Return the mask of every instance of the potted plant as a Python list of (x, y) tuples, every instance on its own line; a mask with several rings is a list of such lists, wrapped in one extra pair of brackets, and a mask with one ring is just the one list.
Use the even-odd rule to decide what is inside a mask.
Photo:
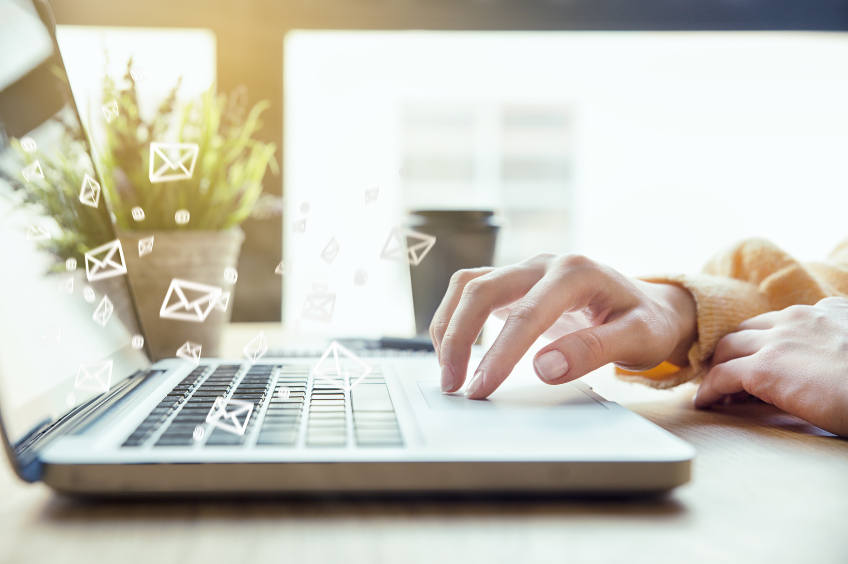
[[(244, 236), (239, 226), (263, 204), (262, 182), (269, 165), (276, 174), (275, 146), (252, 138), (261, 125), (260, 116), (270, 102), (259, 102), (249, 109), (243, 88), (228, 95), (214, 92), (214, 86), (182, 108), (175, 107), (179, 81), (149, 121), (141, 117), (131, 59), (119, 84), (106, 74), (103, 87), (105, 139), (97, 159), (126, 259), (129, 280), (152, 353), (156, 359), (174, 356), (186, 341), (202, 345), (203, 356), (217, 355), (222, 326), (230, 318), (228, 297), (236, 282), (238, 257)], [(163, 313), (166, 299), (195, 301), (204, 299), (203, 286), (222, 290), (200, 306), (202, 320)], [(192, 282), (177, 291), (174, 280)]]

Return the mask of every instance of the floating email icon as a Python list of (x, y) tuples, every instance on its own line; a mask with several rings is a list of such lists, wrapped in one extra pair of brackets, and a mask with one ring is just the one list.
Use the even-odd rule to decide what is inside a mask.
[(83, 296), (86, 302), (91, 303), (95, 301), (96, 297), (94, 292), (92, 288), (90, 287), (85, 287), (83, 291)]
[(60, 342), (60, 338), (61, 334), (60, 328), (57, 324), (56, 326), (47, 327), (47, 329), (42, 336), (43, 341)]
[(70, 294), (73, 293), (74, 283), (74, 278), (70, 277), (64, 281), (59, 284), (59, 291)]
[(117, 99), (107, 104), (102, 105), (102, 111), (104, 115), (108, 124), (113, 119), (119, 116), (119, 111)]
[(355, 285), (361, 286), (366, 284), (368, 279), (368, 273), (363, 269), (357, 269), (354, 273), (354, 281)]
[(268, 349), (267, 343), (264, 335), (264, 331), (262, 331), (255, 337), (244, 347), (243, 352), (250, 362), (255, 364), (259, 359), (267, 353)]
[(203, 322), (216, 305), (222, 294), (222, 288), (179, 279), (172, 279), (171, 283), (160, 311), (160, 317), (171, 319), (196, 322)]
[(192, 143), (162, 143), (152, 142), (150, 146), (149, 179), (153, 183), (191, 179), (193, 174), (199, 151), (199, 145)]
[(77, 266), (77, 262), (75, 258), (68, 258), (65, 263), (66, 269), (68, 271), (72, 271), (76, 270)]
[(294, 223), (292, 227), (294, 233), (305, 233), (306, 225), (306, 219), (302, 219)]
[(372, 203), (376, 201), (379, 193), (379, 188), (372, 189), (366, 190), (365, 195), (365, 204)]
[(40, 164), (38, 160), (35, 160), (34, 162), (27, 166), (21, 171), (25, 181), (29, 182), (35, 178), (39, 178), (44, 179), (44, 175)]
[(80, 365), (75, 382), (75, 388), (79, 389), (95, 391), (105, 393), (109, 391), (113, 366), (112, 360), (98, 362), (86, 363)]
[(307, 202), (302, 202), (300, 206), (300, 211), (303, 213), (308, 213), (310, 209), (310, 204)]
[(103, 327), (105, 327), (111, 317), (114, 310), (114, 307), (108, 296), (104, 296), (93, 315), (93, 320)]
[(244, 435), (254, 407), (254, 404), (247, 401), (232, 399), (228, 399), (215, 403), (206, 418), (206, 422), (220, 429), (240, 436)]
[(87, 279), (91, 282), (117, 276), (123, 275), (127, 273), (124, 256), (120, 240), (116, 240), (91, 250), (85, 254), (86, 268)]
[(197, 441), (201, 441), (204, 435), (204, 429), (201, 425), (197, 425), (194, 430), (192, 435), (194, 440)]
[(381, 252), (380, 258), (384, 259), (404, 261), (415, 266), (420, 263), (436, 242), (436, 237), (429, 235), (399, 228), (393, 228)]
[(223, 312), (227, 312), (228, 304), (230, 297), (230, 292), (223, 292), (217, 300), (214, 307), (216, 309)]
[(97, 208), (99, 204), (99, 200), (101, 192), (101, 187), (97, 181), (87, 174), (85, 174), (80, 193), (79, 199), (82, 204), (92, 207)]
[(151, 253), (153, 249), (154, 240), (154, 236), (151, 237), (140, 239), (138, 243), (138, 247), (139, 257), (142, 257), (146, 255)]
[(334, 340), (313, 369), (314, 379), (348, 391), (358, 384), (371, 373), (372, 368), (349, 350)]
[(31, 137), (25, 137), (20, 139), (21, 148), (25, 151), (29, 153), (33, 152), (37, 150), (37, 144)]
[(339, 246), (335, 238), (331, 238), (327, 245), (324, 249), (321, 254), (321, 258), (329, 264), (331, 264), (338, 254), (339, 250)]
[(224, 270), (224, 277), (227, 282), (231, 283), (235, 283), (238, 278), (238, 274), (237, 270), (231, 267), (226, 267)]
[(52, 239), (51, 235), (45, 223), (39, 226), (30, 225), (27, 231), (26, 237), (27, 241), (39, 241), (48, 240)]
[(197, 365), (200, 361), (202, 345), (193, 343), (187, 340), (176, 352), (176, 357), (193, 362)]
[(135, 221), (143, 221), (145, 218), (145, 214), (143, 208), (137, 206), (132, 208), (131, 213), (132, 216)]
[(132, 348), (137, 349), (142, 349), (144, 345), (144, 337), (140, 335), (135, 335), (132, 337), (131, 344)]
[(329, 293), (325, 291), (312, 291), (307, 296), (301, 312), (301, 318), (328, 323), (332, 321), (333, 314), (336, 297), (336, 293)]
[(179, 225), (184, 225), (188, 223), (190, 219), (190, 211), (182, 209), (184, 210), (178, 210), (175, 214), (175, 222)]

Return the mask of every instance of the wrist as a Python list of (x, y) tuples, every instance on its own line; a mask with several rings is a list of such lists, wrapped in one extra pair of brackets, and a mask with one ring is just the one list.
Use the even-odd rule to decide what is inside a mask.
[(677, 336), (676, 346), (667, 360), (680, 367), (688, 365), (688, 353), (692, 345), (697, 339), (697, 307), (694, 298), (690, 292), (683, 287), (672, 284), (660, 284), (663, 288), (668, 312)]

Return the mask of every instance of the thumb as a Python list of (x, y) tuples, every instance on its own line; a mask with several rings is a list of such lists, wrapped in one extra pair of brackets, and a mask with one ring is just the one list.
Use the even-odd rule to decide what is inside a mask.
[(566, 383), (581, 377), (607, 364), (614, 362), (633, 363), (632, 351), (645, 348), (644, 342), (640, 345), (634, 337), (639, 332), (633, 327), (632, 320), (621, 318), (610, 323), (584, 329), (571, 333), (552, 342), (541, 349), (534, 358), (533, 365), (538, 377), (546, 383), (554, 385)]

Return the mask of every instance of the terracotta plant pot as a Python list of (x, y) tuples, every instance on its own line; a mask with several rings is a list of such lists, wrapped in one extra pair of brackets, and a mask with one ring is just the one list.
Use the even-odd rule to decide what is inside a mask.
[[(121, 233), (119, 237), (124, 251), (129, 280), (154, 360), (174, 357), (178, 349), (187, 341), (202, 345), (202, 357), (217, 356), (223, 327), (230, 319), (231, 303), (225, 313), (214, 308), (203, 323), (162, 318), (160, 312), (172, 280), (176, 278), (222, 288), (224, 292), (232, 292), (234, 284), (225, 280), (225, 268), (236, 268), (244, 235), (239, 227), (224, 231), (195, 231), (177, 232), (173, 231)], [(152, 252), (139, 258), (139, 240), (153, 236), (154, 240)]]

